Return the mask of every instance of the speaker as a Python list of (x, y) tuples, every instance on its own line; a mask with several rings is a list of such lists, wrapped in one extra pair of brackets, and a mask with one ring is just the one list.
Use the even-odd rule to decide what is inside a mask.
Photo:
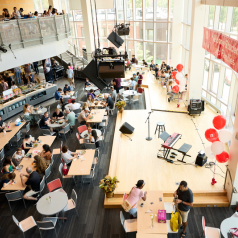
[(202, 167), (207, 161), (207, 157), (203, 151), (200, 151), (197, 156), (196, 159), (195, 164)]
[(129, 124), (126, 122), (120, 127), (119, 131), (120, 131), (125, 134), (132, 134), (134, 131), (134, 127), (133, 127)]
[(124, 42), (124, 41), (116, 32), (112, 31), (108, 37), (107, 39), (118, 48), (120, 48)]
[(125, 27), (121, 28), (120, 27), (117, 29), (117, 33), (119, 36), (124, 35), (129, 35), (130, 31), (130, 28), (129, 27)]
[(89, 80), (90, 81), (94, 84), (101, 90), (102, 90), (106, 87), (107, 87), (110, 82), (112, 77), (109, 79), (103, 79), (97, 76), (98, 67), (97, 62), (94, 58), (86, 67), (83, 71), (83, 73)]
[(99, 76), (104, 79), (115, 78), (125, 78), (125, 66), (124, 59), (123, 61), (115, 62), (99, 62)]

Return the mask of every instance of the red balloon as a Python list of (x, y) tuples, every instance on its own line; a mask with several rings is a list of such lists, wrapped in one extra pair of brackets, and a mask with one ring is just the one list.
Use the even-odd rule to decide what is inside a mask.
[(211, 142), (219, 141), (218, 134), (218, 133), (215, 129), (211, 128), (209, 130), (208, 128), (205, 132), (205, 136), (208, 141)]
[(172, 92), (178, 93), (179, 91), (179, 87), (180, 86), (176, 85), (174, 86), (173, 86), (172, 90), (174, 91)]
[(219, 115), (215, 117), (214, 117), (213, 121), (213, 125), (216, 129), (220, 130), (224, 128), (226, 124), (226, 118), (224, 116), (220, 115)]
[(176, 76), (177, 72), (175, 71), (174, 70), (171, 74), (171, 75), (173, 79), (176, 79)]
[(179, 81), (176, 79), (175, 78), (175, 82), (179, 85)]
[(229, 154), (225, 151), (224, 150), (221, 154), (217, 155), (216, 156), (216, 160), (220, 163), (224, 163), (228, 161), (229, 159)]
[(182, 64), (178, 64), (177, 67), (176, 67), (178, 72), (182, 72), (183, 68), (183, 65)]

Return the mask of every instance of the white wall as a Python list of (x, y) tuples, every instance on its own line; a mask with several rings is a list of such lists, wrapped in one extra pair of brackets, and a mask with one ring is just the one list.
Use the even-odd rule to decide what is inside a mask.
[(29, 63), (56, 56), (68, 50), (68, 39), (63, 39), (63, 40), (51, 42), (52, 43), (47, 43), (43, 45), (38, 45), (21, 49), (17, 50), (13, 50), (16, 56), (16, 60), (10, 50), (6, 53), (5, 54), (1, 52), (1, 57), (2, 61), (0, 61), (0, 72), (22, 65)]

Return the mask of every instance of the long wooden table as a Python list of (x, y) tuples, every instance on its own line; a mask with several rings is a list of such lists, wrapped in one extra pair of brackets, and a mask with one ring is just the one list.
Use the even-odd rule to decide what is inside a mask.
[(11, 130), (11, 132), (6, 132), (6, 135), (4, 135), (4, 132), (1, 132), (0, 135), (0, 150), (11, 140), (20, 129), (24, 126), (26, 122), (22, 122), (21, 125), (17, 126), (16, 127), (14, 122), (11, 122), (10, 124), (10, 128), (7, 128), (7, 130)]
[(98, 123), (102, 122), (105, 112), (105, 109), (92, 109), (91, 112), (92, 113), (94, 114), (92, 115), (93, 117), (92, 119), (88, 119), (87, 122), (88, 123)]
[[(165, 210), (163, 198), (163, 192), (161, 191), (148, 191), (146, 201), (140, 200), (137, 204), (137, 233), (148, 234), (162, 234), (167, 235), (168, 231), (167, 230), (167, 224), (165, 223), (158, 223), (158, 211), (160, 209)], [(154, 219), (154, 226), (155, 227), (151, 228), (151, 220), (150, 216), (151, 214), (155, 214), (157, 215)], [(149, 213), (145, 212), (149, 210), (149, 209), (153, 211)], [(145, 203), (143, 207), (140, 206), (141, 203)], [(162, 201), (159, 201), (159, 198), (162, 198)]]
[[(91, 150), (84, 150), (87, 152), (83, 155), (81, 155), (81, 157), (79, 159), (77, 158), (73, 160), (69, 170), (68, 175), (73, 176), (79, 176), (86, 175), (90, 175), (91, 169), (91, 168), (93, 161), (95, 153), (95, 150), (89, 149)], [(79, 153), (80, 151), (81, 150), (77, 150), (76, 153)], [(81, 161), (81, 158), (83, 158), (86, 160)]]
[(167, 234), (147, 234), (137, 233), (136, 237), (139, 238), (167, 238)]
[[(20, 175), (22, 173), (26, 174), (26, 169), (27, 167), (31, 167), (34, 170), (36, 170), (35, 166), (33, 163), (35, 154), (32, 154), (32, 156), (31, 158), (27, 158), (25, 157), (20, 164), (20, 165), (24, 165), (23, 166), (20, 173), (19, 170), (14, 170), (14, 172), (16, 175), (15, 181), (16, 183), (8, 186), (4, 188), (1, 189), (4, 190), (25, 190), (25, 187), (22, 185)], [(32, 153), (36, 150), (42, 151), (42, 145), (44, 144), (48, 144), (50, 147), (57, 136), (40, 136), (38, 139), (42, 141), (41, 143), (38, 143), (38, 146), (34, 148), (30, 149), (28, 153)], [(23, 177), (26, 182), (27, 178), (25, 177)]]

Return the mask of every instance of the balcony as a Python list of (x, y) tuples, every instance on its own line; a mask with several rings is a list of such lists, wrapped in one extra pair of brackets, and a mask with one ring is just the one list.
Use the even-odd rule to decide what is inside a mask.
[(5, 21), (0, 22), (0, 45), (3, 45), (7, 47), (11, 44), (11, 48), (14, 50), (33, 46), (52, 42), (61, 40), (67, 38), (70, 34), (70, 29), (69, 18), (67, 14), (63, 15), (47, 17), (40, 17), (36, 19), (24, 19)]

